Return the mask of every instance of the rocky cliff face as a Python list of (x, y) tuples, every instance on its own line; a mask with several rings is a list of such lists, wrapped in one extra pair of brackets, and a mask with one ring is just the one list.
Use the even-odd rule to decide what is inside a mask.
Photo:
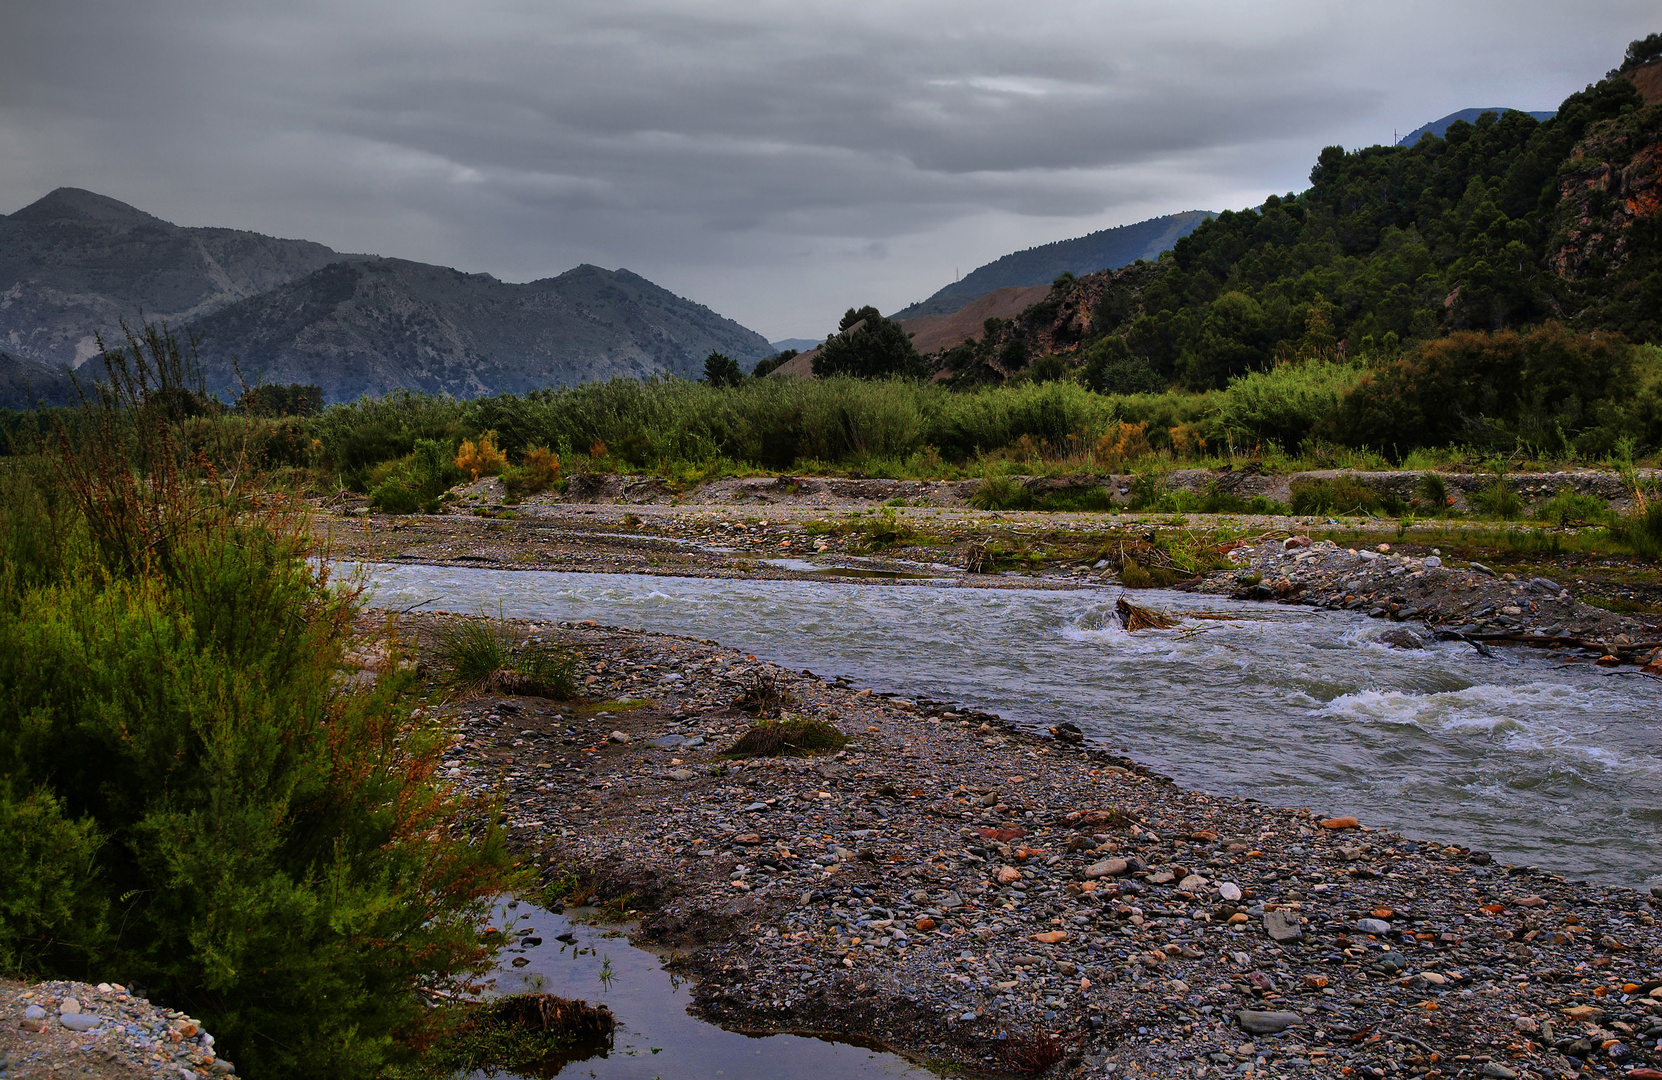
[(1662, 334), (1662, 104), (1650, 103), (1623, 116), (1595, 125), (1576, 146), (1558, 173), (1559, 198), (1555, 230), (1547, 255), (1548, 267), (1570, 286), (1575, 308), (1568, 313), (1589, 327), (1620, 331), (1635, 340), (1657, 340)]

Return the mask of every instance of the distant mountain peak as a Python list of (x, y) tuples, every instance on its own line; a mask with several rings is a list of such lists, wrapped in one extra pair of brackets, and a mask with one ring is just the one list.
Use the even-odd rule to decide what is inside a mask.
[(118, 200), (79, 188), (59, 187), (33, 203), (10, 215), (13, 220), (28, 222), (41, 222), (61, 220), (168, 224), (162, 220)]
[(954, 314), (978, 299), (1000, 288), (1047, 286), (1064, 271), (1079, 276), (1105, 269), (1117, 269), (1141, 259), (1152, 261), (1215, 214), (1198, 210), (1173, 214), (1100, 231), (1081, 237), (1053, 242), (1006, 255), (980, 267), (921, 301), (892, 314), (891, 318), (901, 321), (922, 316)]

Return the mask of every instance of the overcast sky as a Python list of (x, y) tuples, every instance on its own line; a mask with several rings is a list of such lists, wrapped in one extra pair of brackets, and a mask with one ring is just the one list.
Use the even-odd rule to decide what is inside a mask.
[(630, 269), (774, 338), (823, 336), (847, 306), (872, 303), (889, 312), (1006, 252), (1178, 210), (1240, 208), (1303, 186), (1320, 147), (1372, 145), (1465, 106), (1547, 109), (1618, 63), (1627, 41), (1662, 28), (1656, 0), (1124, 2), (826, 2), (426, 1), (0, 0), (0, 213), (17, 209), (57, 186), (89, 187), (181, 224), (233, 226), (530, 281), (586, 262)]

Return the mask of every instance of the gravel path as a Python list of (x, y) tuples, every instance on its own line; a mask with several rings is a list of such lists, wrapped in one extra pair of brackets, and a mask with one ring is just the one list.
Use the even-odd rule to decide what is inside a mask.
[[(949, 703), (902, 700), (780, 669), (712, 643), (585, 624), (521, 625), (522, 632), (566, 642), (582, 655), (586, 694), (613, 704), (580, 708), (532, 698), (483, 698), (451, 707), (460, 739), (446, 767), (462, 785), (505, 795), (514, 842), (552, 878), (577, 870), (582, 890), (638, 919), (646, 940), (687, 951), (702, 1013), (729, 1026), (753, 1030), (829, 1032), (877, 1040), (916, 1057), (1002, 1072), (1056, 1057), (1056, 1076), (1527, 1076), (1614, 1075), (1657, 1062), (1662, 1024), (1662, 944), (1650, 895), (1495, 863), (1484, 853), (1420, 842), (1322, 812), (1187, 792), (1133, 762), (1080, 747), (1066, 728), (1035, 736)], [(836, 756), (729, 761), (718, 756), (752, 720), (731, 704), (765, 672), (793, 699), (787, 712), (827, 719), (852, 738)]]

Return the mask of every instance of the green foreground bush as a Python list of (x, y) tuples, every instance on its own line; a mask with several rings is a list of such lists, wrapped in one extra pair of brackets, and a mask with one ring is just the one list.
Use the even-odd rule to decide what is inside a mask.
[(152, 406), (158, 369), (163, 389), (177, 376), (175, 346), (157, 338), (111, 361), (113, 389), (80, 418), (87, 436), (0, 471), (0, 970), (13, 975), (119, 979), (204, 1019), (242, 1075), (254, 1078), (374, 1077), (396, 1062), (408, 1063), (447, 1017), (423, 993), (453, 991), (487, 967), (495, 948), (483, 934), (492, 900), (516, 883), (499, 831), (435, 777), (448, 737), (402, 705), (411, 677), (389, 669), (366, 687), (342, 676), (357, 604), (355, 590), (332, 587), (295, 512), (263, 494), (228, 460), (216, 464)]

